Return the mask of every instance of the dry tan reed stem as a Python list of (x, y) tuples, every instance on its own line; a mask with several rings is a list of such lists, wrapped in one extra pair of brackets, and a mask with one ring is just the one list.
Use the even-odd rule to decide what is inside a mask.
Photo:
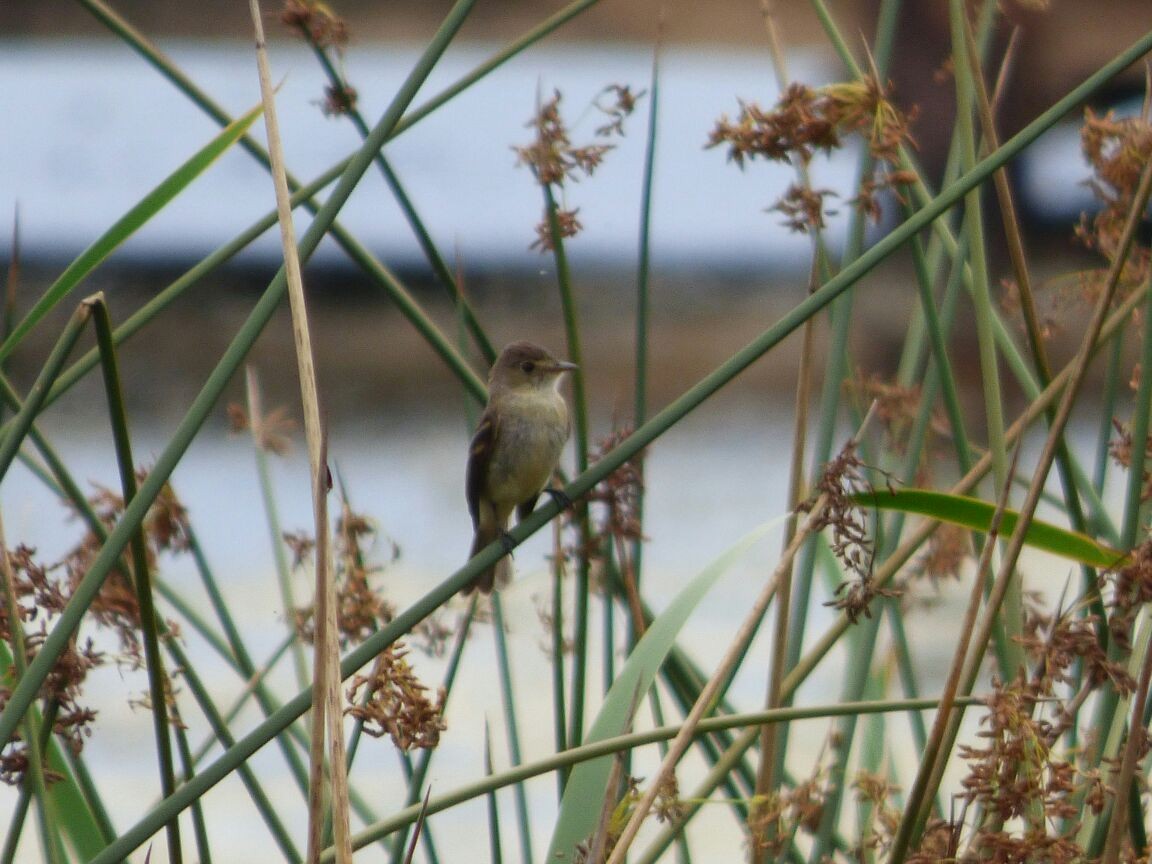
[(315, 625), (308, 848), (308, 862), (319, 860), (325, 823), (324, 795), (324, 746), (326, 729), (329, 745), (329, 770), (331, 786), (331, 810), (336, 859), (343, 863), (352, 861), (348, 812), (348, 794), (343, 733), (338, 648), (336, 637), (336, 595), (329, 558), (327, 496), (329, 484), (326, 460), (326, 435), (321, 418), (310, 332), (281, 144), (276, 117), (275, 103), (258, 0), (249, 0), (256, 40), (257, 61), (289, 294), (309, 458), (315, 527)]

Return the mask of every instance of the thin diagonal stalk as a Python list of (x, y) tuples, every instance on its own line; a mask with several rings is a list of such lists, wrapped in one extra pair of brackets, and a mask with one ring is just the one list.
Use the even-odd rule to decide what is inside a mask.
[[(501, 845), (499, 812), (496, 791), (492, 790), (486, 796), (488, 823), (489, 849), (489, 860), (494, 864), (502, 864), (503, 859)], [(490, 727), (485, 722), (484, 736), (485, 740), (484, 753), (484, 768), (485, 776), (490, 777), (494, 775), (493, 767), (491, 745)]]
[[(488, 366), (496, 359), (495, 349), (477, 318), (471, 305), (461, 291), (446, 261), (435, 244), (415, 206), (388, 159), (381, 150), (376, 157), (376, 164), (414, 234), (433, 272), (447, 292), (481, 356)], [(333, 63), (326, 49), (318, 43), (308, 27), (300, 27), (300, 35), (309, 44), (335, 92), (349, 92), (350, 85)], [(369, 126), (353, 101), (344, 113), (363, 138), (369, 133)]]
[[(172, 657), (175, 665), (182, 669), (182, 677), (202, 714), (219, 742), (226, 748), (233, 746), (235, 739), (228, 724), (218, 711), (194, 664), (190, 661), (178, 639), (166, 639), (165, 647)], [(289, 863), (298, 864), (304, 859), (296, 849), (287, 826), (283, 822), (264, 789), (251, 766), (246, 763), (237, 767), (237, 773), (257, 811), (260, 815), (280, 852)], [(185, 774), (184, 783), (192, 782), (196, 776)]]
[[(1004, 421), (997, 353), (993, 335), (993, 304), (989, 286), (980, 192), (979, 187), (967, 192), (964, 205), (964, 232), (968, 239), (968, 263), (971, 272), (975, 325), (989, 449), (992, 455), (994, 488), (998, 491), (1010, 489), (1007, 449), (1004, 440)], [(956, 132), (961, 141), (961, 163), (964, 170), (969, 170), (976, 162), (977, 134), (973, 124), (975, 108), (975, 78), (982, 73), (970, 63), (967, 42), (967, 7), (959, 0), (949, 0), (953, 63), (957, 91)], [(1024, 662), (1022, 648), (1011, 638), (1018, 634), (1022, 621), (1022, 602), (1020, 589), (1015, 585), (1006, 598), (1003, 621), (1003, 637), (997, 644), (997, 655), (1002, 677), (1010, 681)]]
[[(1134, 787), (1138, 764), (1143, 762), (1142, 753), (1145, 743), (1141, 721), (1144, 705), (1148, 699), (1150, 683), (1152, 676), (1152, 650), (1145, 644), (1145, 652), (1136, 689), (1132, 703), (1132, 717), (1119, 768), (1113, 779), (1112, 815), (1100, 864), (1116, 864), (1119, 860), (1121, 845), (1126, 834), (1128, 811), (1127, 792)], [(1135, 854), (1143, 854), (1144, 850), (1138, 847)], [(1138, 806), (1135, 815), (1140, 816), (1142, 812)]]
[(817, 525), (827, 503), (827, 496), (822, 495), (813, 504), (805, 521), (793, 538), (773, 573), (759, 593), (751, 609), (734, 636), (731, 644), (672, 743), (657, 773), (652, 779), (646, 792), (633, 807), (629, 820), (621, 832), (608, 860), (608, 864), (622, 864), (642, 822), (653, 805), (662, 785), (669, 779), (676, 764), (686, 751), (705, 712), (711, 709), (714, 698), (721, 690), (747, 649), (771, 600), (793, 559)]
[[(168, 682), (159, 645), (158, 620), (153, 599), (152, 580), (143, 526), (139, 525), (133, 534), (130, 544), (132, 563), (131, 575), (137, 601), (144, 649), (162, 793), (164, 797), (171, 795), (176, 786), (174, 759), (168, 719)], [(125, 506), (129, 505), (137, 492), (136, 476), (116, 352), (113, 342), (110, 315), (101, 293), (82, 301), (90, 308), (100, 354), (108, 408)], [(166, 826), (169, 860), (174, 864), (182, 864), (183, 852), (178, 821), (174, 820)]]
[(1109, 446), (1113, 429), (1112, 421), (1116, 414), (1116, 405), (1121, 377), (1120, 371), (1124, 353), (1124, 338), (1122, 333), (1113, 339), (1112, 351), (1109, 356), (1102, 391), (1100, 416), (1097, 437), (1096, 458), (1093, 466), (1092, 483), (1097, 489), (1103, 489), (1107, 480), (1108, 467), (1111, 460)]
[[(191, 526), (187, 526), (188, 543), (201, 583), (224, 634), (228, 650), (224, 655), (245, 681), (255, 681), (252, 692), (260, 711), (266, 717), (275, 712), (277, 706), (274, 699), (260, 680), (259, 672), (229, 608), (214, 572), (209, 565), (196, 533)], [(286, 737), (277, 735), (277, 742), (297, 788), (306, 798), (308, 785), (307, 769), (299, 754)]]
[[(226, 726), (230, 727), (235, 719), (254, 697), (256, 691), (286, 652), (290, 644), (297, 637), (293, 636), (283, 639), (272, 652), (267, 662), (257, 670), (256, 674), (246, 681), (243, 689), (230, 706), (222, 715)], [(214, 736), (209, 735), (196, 749), (193, 754), (194, 764), (198, 765), (217, 742)], [(300, 740), (303, 745), (302, 730), (295, 726), (287, 730), (291, 737), (296, 731), (301, 733)]]
[[(966, 681), (963, 674), (966, 660), (973, 643), (972, 633), (978, 618), (983, 591), (991, 566), (1001, 520), (1008, 501), (1008, 487), (1003, 487), (972, 582), (969, 598), (952, 664), (942, 692), (940, 709), (937, 714), (928, 744), (922, 754), (916, 776), (905, 807), (905, 812), (892, 843), (892, 853), (894, 860), (900, 861), (914, 838), (918, 837), (928, 816), (928, 811), (935, 801), (938, 779), (951, 748), (951, 740), (947, 733), (953, 703), (958, 695), (967, 695)], [(986, 608), (986, 618), (993, 614)]]
[[(42, 408), (48, 391), (61, 372), (66, 361), (91, 314), (90, 308), (81, 302), (72, 314), (30, 390), (20, 411), (5, 424), (0, 442), (0, 479), (5, 476), (31, 427), (36, 416)], [(7, 742), (7, 735), (0, 735), (0, 746)]]

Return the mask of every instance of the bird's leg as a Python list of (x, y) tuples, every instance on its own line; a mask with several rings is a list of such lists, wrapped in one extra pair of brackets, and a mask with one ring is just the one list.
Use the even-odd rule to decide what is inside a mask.
[(511, 555), (516, 547), (517, 543), (508, 530), (502, 530), (499, 537), (501, 543), (506, 553)]

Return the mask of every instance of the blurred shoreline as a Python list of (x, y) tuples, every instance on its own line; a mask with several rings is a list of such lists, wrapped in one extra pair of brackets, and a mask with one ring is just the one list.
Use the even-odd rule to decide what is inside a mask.
[[(323, 403), (333, 424), (368, 422), (386, 427), (401, 426), (432, 414), (457, 415), (470, 404), (454, 375), (381, 291), (350, 269), (317, 268), (305, 270)], [(650, 412), (666, 405), (777, 321), (807, 295), (802, 279), (735, 271), (723, 274), (657, 270), (652, 277), (648, 352)], [(225, 268), (181, 298), (122, 347), (121, 361), (130, 411), (141, 420), (174, 421), (182, 415), (274, 272), (270, 269)], [(636, 286), (634, 273), (576, 271), (575, 276), (585, 374), (592, 411), (617, 426), (633, 415)], [(563, 355), (567, 344), (550, 260), (542, 256), (540, 272), (466, 275), (462, 283), (495, 347), (518, 338), (533, 338)], [(849, 347), (861, 373), (891, 379), (918, 296), (908, 266), (897, 261), (878, 268), (856, 287)], [(33, 331), (9, 363), (10, 374), (23, 392), (29, 387), (76, 301), (90, 293), (104, 290), (115, 322), (122, 321), (177, 276), (179, 271), (103, 268)], [(802, 338), (797, 330), (713, 398), (721, 404), (768, 401), (792, 409)], [(299, 404), (294, 349), (286, 302), (258, 340), (248, 361), (260, 374), (267, 407)], [(969, 408), (979, 416), (979, 370), (972, 328), (965, 323), (966, 303), (961, 303), (962, 317), (954, 329), (952, 360)], [(414, 271), (404, 283), (443, 333), (460, 344), (460, 324), (444, 290)], [(69, 414), (103, 413), (104, 399), (98, 375), (91, 375), (60, 403)], [(1068, 254), (1038, 255), (1037, 285), (1090, 262), (1086, 257)], [(25, 311), (56, 275), (56, 271), (36, 266), (25, 270), (17, 308)], [(814, 330), (814, 375), (818, 387), (830, 339), (826, 311)], [(1058, 330), (1051, 346), (1055, 362), (1068, 355), (1080, 333)], [(241, 375), (227, 390), (225, 402), (244, 400)], [(464, 351), (482, 378), (486, 369), (476, 350)], [(1008, 387), (1009, 407), (1024, 404)]]

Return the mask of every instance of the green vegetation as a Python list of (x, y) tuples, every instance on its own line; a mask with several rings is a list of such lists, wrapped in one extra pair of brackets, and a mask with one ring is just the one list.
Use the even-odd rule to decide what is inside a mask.
[[(370, 516), (356, 512), (337, 475), (332, 537), (282, 536), (267, 460), (283, 446), (282, 415), (263, 409), (253, 375), (244, 420), (252, 432), (284, 607), (300, 610), (273, 654), (257, 659), (169, 481), (290, 288), (285, 267), (259, 297), (149, 470), (135, 465), (117, 352), (134, 334), (177, 326), (167, 308), (277, 221), (271, 213), (116, 324), (103, 296), (73, 296), (94, 269), (234, 144), (270, 168), (277, 161), (247, 134), (261, 109), (234, 120), (102, 0), (78, 0), (223, 129), (71, 264), (17, 323), (7, 308), (0, 363), (10, 362), (51, 311), (74, 310), (28, 393), (0, 375), (7, 411), (0, 433), (0, 478), (20, 459), (81, 519), (87, 536), (58, 568), (15, 541), (0, 557), (0, 779), (19, 788), (18, 807), (1, 822), (4, 861), (39, 854), (48, 862), (222, 858), (209, 809), (215, 785), (236, 775), (259, 817), (251, 826), (270, 860), (350, 860), (350, 850), (374, 845), (374, 859), (442, 861), (436, 845), (461, 803), (487, 797), (489, 860), (596, 862), (715, 861), (709, 832), (692, 836), (693, 821), (716, 810), (749, 861), (1147, 861), (1149, 688), (1152, 681), (1152, 545), (1147, 545), (1151, 376), (1141, 373), (1129, 399), (1122, 342), (1140, 346), (1140, 371), (1152, 368), (1152, 270), (1146, 236), (1152, 165), (1151, 118), (1085, 115), (1082, 139), (1102, 208), (1077, 230), (1102, 267), (1078, 275), (1065, 326), (1078, 342), (1068, 351), (1049, 340), (1004, 167), (1117, 74), (1152, 51), (1152, 33), (1144, 34), (1009, 140), (999, 141), (989, 85), (1010, 59), (991, 50), (999, 4), (950, 1), (957, 120), (940, 190), (917, 167), (914, 110), (893, 104), (884, 73), (896, 51), (896, 0), (882, 0), (871, 48), (855, 52), (822, 0), (809, 0), (843, 66), (843, 81), (816, 87), (788, 81), (772, 20), (767, 21), (782, 96), (773, 107), (746, 102), (700, 136), (750, 175), (763, 159), (791, 164), (797, 178), (773, 209), (813, 243), (808, 296), (666, 406), (649, 405), (649, 346), (662, 325), (649, 291), (653, 164), (659, 158), (660, 60), (648, 82), (607, 83), (596, 105), (606, 118), (591, 144), (572, 141), (560, 92), (541, 102), (518, 158), (540, 188), (543, 215), (535, 245), (553, 260), (568, 358), (579, 363), (596, 345), (582, 321), (566, 246), (580, 240), (577, 212), (564, 204), (566, 183), (593, 177), (616, 135), (641, 125), (647, 148), (637, 270), (632, 416), (600, 446), (593, 442), (584, 372), (572, 380), (575, 473), (561, 484), (574, 508), (547, 499), (509, 535), (516, 544), (551, 524), (557, 547), (549, 609), (553, 755), (525, 760), (520, 739), (531, 719), (516, 692), (500, 594), (472, 600), (457, 622), (443, 623), (445, 604), (507, 550), (497, 542), (410, 603), (380, 595)], [(310, 45), (330, 80), (325, 110), (348, 117), (363, 145), (311, 183), (285, 176), (292, 204), (314, 213), (296, 248), (303, 261), (330, 235), (400, 310), (478, 407), (494, 345), (381, 148), (517, 53), (547, 37), (596, 1), (573, 2), (422, 106), (413, 100), (466, 21), (473, 2), (458, 0), (378, 121), (362, 116), (339, 60), (348, 29), (325, 4), (288, 0), (281, 20)], [(800, 340), (788, 513), (774, 513), (672, 598), (653, 594), (660, 577), (644, 568), (644, 452), (691, 414), (708, 421), (709, 398), (791, 337)], [(104, 660), (85, 640), (94, 628), (110, 628), (147, 676), (157, 775), (131, 826), (113, 825), (104, 784), (86, 765), (85, 675)], [(412, 293), (335, 219), (370, 170), (383, 174), (459, 316), (457, 332), (445, 334)], [(122, 489), (87, 496), (37, 424), (39, 414), (99, 369)], [(479, 628), (493, 628), (497, 663), (476, 662), (503, 715), (486, 734), (485, 777), (453, 783), (440, 748), (454, 733), (444, 714)], [(911, 261), (906, 333), (891, 380), (859, 373), (849, 337), (870, 301), (869, 273), (898, 254)], [(733, 608), (722, 660), (712, 669), (683, 647), (701, 601), (754, 545), (782, 534), (779, 554), (747, 608)], [(940, 611), (914, 602), (925, 580), (960, 579), (970, 593), (946, 675), (930, 681), (908, 634)], [(852, 209), (846, 243), (836, 250), (824, 231), (828, 192), (810, 185), (808, 166), (851, 142), (860, 145), (859, 188), (834, 191)], [(288, 559), (308, 560), (317, 541), (332, 574), (332, 595), (300, 609)], [(405, 807), (390, 811), (332, 768), (368, 762), (404, 792)], [(980, 412), (963, 410), (957, 317), (971, 314)], [(325, 695), (341, 699), (345, 734), (323, 764), (322, 723), (303, 720)], [(211, 615), (164, 578), (172, 555), (193, 560)], [(227, 706), (184, 644), (194, 641), (245, 693)], [(435, 643), (447, 656), (443, 681), (422, 681), (409, 653), (419, 641)], [(1058, 558), (1040, 599), (1022, 585), (1050, 556), (1019, 566), (1026, 545)], [(1012, 266), (1004, 303), (995, 296), (990, 237), (1002, 237)], [(547, 825), (528, 807), (528, 781), (554, 788), (558, 817)], [(328, 662), (341, 680), (316, 690), (307, 646), (333, 644)], [(764, 679), (762, 704), (735, 705), (728, 688), (738, 674)], [(900, 223), (869, 247), (866, 223), (891, 207)], [(828, 744), (806, 764), (795, 742), (819, 727)], [(799, 691), (831, 665), (839, 693)], [(1072, 417), (1096, 419), (1099, 440), (1067, 434)], [(632, 776), (640, 747), (663, 763), (650, 777)], [(295, 690), (276, 690), (267, 678), (281, 664), (294, 670)], [(318, 486), (326, 481), (320, 431), (310, 428)], [(251, 758), (272, 741), (280, 774)], [(831, 347), (818, 370), (814, 334), (822, 330)], [(504, 736), (512, 765), (502, 765), (490, 742)], [(1123, 491), (1116, 511), (1103, 503), (1108, 485)], [(300, 847), (302, 814), (310, 816), (309, 852)], [(758, 633), (773, 647), (769, 657), (749, 648)], [(89, 327), (97, 348), (74, 358)], [(994, 195), (1000, 222), (981, 212)]]

